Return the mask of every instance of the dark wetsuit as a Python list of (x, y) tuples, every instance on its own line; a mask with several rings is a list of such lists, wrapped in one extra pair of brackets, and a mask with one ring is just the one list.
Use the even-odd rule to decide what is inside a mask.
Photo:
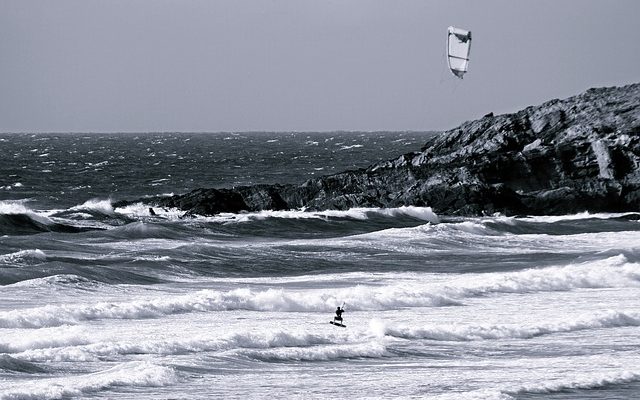
[(344, 310), (339, 307), (338, 307), (336, 311), (336, 316), (334, 317), (334, 321), (338, 321), (342, 322), (343, 321), (342, 316), (342, 314)]

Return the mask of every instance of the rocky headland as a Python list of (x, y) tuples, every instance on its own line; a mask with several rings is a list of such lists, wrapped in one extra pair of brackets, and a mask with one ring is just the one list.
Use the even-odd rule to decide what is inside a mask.
[(154, 206), (181, 208), (188, 215), (212, 215), (222, 212), (298, 209), (318, 210), (366, 207), (430, 206), (437, 214), (475, 216), (499, 212), (508, 215), (524, 214), (535, 215), (567, 214), (585, 211), (594, 212), (640, 211), (640, 83), (626, 86), (590, 89), (579, 95), (562, 100), (557, 99), (510, 114), (498, 115), (491, 114), (435, 136), (418, 151), (360, 169), (310, 179), (300, 185), (284, 184), (244, 186), (230, 189), (198, 189), (185, 194), (145, 201)]

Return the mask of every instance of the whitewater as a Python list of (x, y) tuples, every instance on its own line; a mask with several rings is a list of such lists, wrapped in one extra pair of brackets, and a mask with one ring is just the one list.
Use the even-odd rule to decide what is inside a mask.
[[(371, 208), (319, 211), (292, 210), (186, 217), (180, 210), (135, 204), (119, 208), (116, 201), (185, 192), (200, 187), (228, 187), (260, 183), (300, 183), (311, 177), (363, 167), (419, 148), (432, 132), (362, 132), (294, 133), (258, 132), (202, 134), (5, 134), (0, 155), (0, 399), (136, 398), (243, 399), (293, 398), (418, 399), (627, 399), (640, 397), (640, 213), (517, 216), (491, 215), (469, 218), (440, 215), (428, 207)], [(345, 304), (344, 328), (330, 325), (336, 307)]]

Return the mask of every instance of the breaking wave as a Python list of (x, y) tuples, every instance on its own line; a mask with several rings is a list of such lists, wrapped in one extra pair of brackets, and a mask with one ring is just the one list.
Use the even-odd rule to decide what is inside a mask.
[[(399, 286), (390, 290), (364, 287), (346, 289), (305, 292), (288, 292), (282, 289), (273, 289), (258, 291), (243, 288), (230, 291), (202, 290), (188, 295), (158, 297), (151, 299), (117, 303), (101, 303), (86, 305), (47, 306), (28, 309), (0, 312), (0, 328), (34, 328), (49, 327), (100, 319), (132, 319), (155, 318), (167, 315), (194, 312), (233, 310), (280, 311), (297, 312), (301, 311), (320, 312), (330, 312), (341, 296), (352, 301), (353, 309), (392, 309), (401, 305), (408, 306), (444, 306), (461, 304), (456, 301), (445, 297), (424, 292), (417, 292), (412, 290), (404, 291)], [(350, 297), (344, 297), (350, 292)]]
[(70, 208), (69, 211), (87, 211), (100, 214), (107, 215), (113, 215), (114, 209), (110, 199), (103, 200), (97, 199), (92, 199), (87, 201), (80, 205), (75, 206)]
[(528, 293), (540, 291), (566, 291), (579, 288), (634, 287), (640, 286), (640, 263), (630, 263), (624, 255), (619, 255), (601, 260), (563, 266), (529, 269), (513, 272), (477, 274), (467, 274), (451, 281), (441, 290), (454, 298), (459, 297), (472, 297), (495, 293)]
[(640, 214), (636, 213), (595, 213), (583, 212), (577, 214), (554, 216), (537, 216), (519, 217), (517, 220), (532, 222), (553, 223), (561, 221), (570, 221), (590, 219), (600, 219), (604, 220), (609, 219), (619, 219), (634, 220), (640, 218)]
[(365, 343), (344, 345), (321, 346), (309, 348), (290, 347), (265, 350), (237, 350), (232, 352), (235, 354), (257, 360), (268, 362), (297, 361), (329, 361), (346, 359), (365, 358), (379, 358), (389, 356), (385, 344), (375, 341)]
[(371, 338), (367, 341), (351, 342), (343, 336), (285, 332), (280, 331), (264, 333), (238, 333), (219, 338), (202, 338), (169, 340), (102, 342), (92, 344), (66, 347), (34, 349), (15, 354), (15, 357), (31, 361), (70, 361), (79, 362), (96, 361), (104, 357), (112, 357), (116, 355), (148, 354), (165, 355), (175, 355), (216, 351), (221, 355), (249, 358), (264, 361), (325, 361), (349, 358), (377, 358), (385, 356), (391, 356), (383, 342), (375, 338)]
[(42, 251), (38, 249), (31, 249), (29, 250), (23, 250), (8, 254), (0, 255), (0, 264), (33, 264), (41, 262), (47, 259), (46, 254)]
[(154, 387), (170, 385), (177, 382), (177, 375), (174, 369), (172, 368), (151, 363), (135, 361), (121, 364), (107, 370), (88, 374), (71, 376), (60, 378), (43, 379), (31, 381), (21, 381), (0, 391), (0, 399), (4, 400), (23, 399), (56, 399), (83, 396), (119, 387)]
[[(121, 207), (117, 207), (114, 211), (119, 214), (125, 215), (131, 217), (143, 218), (154, 217), (159, 217), (174, 220), (178, 220), (182, 218), (185, 212), (179, 209), (175, 208), (155, 207), (151, 207), (147, 204), (140, 203), (136, 203)], [(150, 213), (152, 209), (154, 214)]]
[(421, 328), (388, 326), (380, 320), (374, 319), (367, 328), (346, 331), (270, 330), (236, 332), (217, 337), (206, 334), (187, 338), (165, 339), (137, 339), (114, 341), (97, 339), (78, 327), (45, 328), (52, 333), (36, 332), (0, 345), (0, 350), (10, 353), (21, 359), (32, 361), (93, 361), (114, 355), (149, 354), (171, 355), (214, 351), (219, 352), (228, 352), (265, 361), (282, 360), (325, 360), (341, 358), (390, 356), (394, 351), (389, 352), (383, 340), (385, 336), (406, 339), (424, 339), (442, 341), (459, 341), (521, 339), (528, 339), (544, 335), (594, 329), (640, 326), (640, 315), (609, 311), (564, 322), (544, 323), (529, 326), (519, 325), (465, 325), (459, 324), (426, 326)]
[(45, 232), (60, 232), (73, 233), (86, 231), (92, 229), (87, 227), (80, 227), (64, 223), (54, 221), (46, 215), (34, 211), (27, 207), (21, 201), (0, 201), (0, 235), (27, 235)]
[(76, 326), (60, 326), (62, 327), (43, 328), (37, 330), (6, 332), (0, 340), (0, 352), (5, 353), (18, 353), (24, 351), (46, 348), (55, 348), (84, 345), (93, 342), (92, 337), (83, 328)]
[(602, 388), (615, 385), (619, 385), (633, 382), (640, 381), (640, 372), (627, 370), (605, 373), (592, 373), (584, 375), (579, 375), (538, 382), (534, 384), (525, 384), (516, 389), (505, 391), (508, 393), (534, 393), (545, 394), (561, 392), (569, 390), (590, 389)]
[(396, 208), (353, 208), (346, 210), (309, 211), (299, 210), (277, 211), (268, 210), (266, 211), (243, 213), (238, 214), (232, 213), (221, 213), (214, 217), (201, 217), (199, 218), (214, 222), (231, 223), (257, 221), (269, 219), (314, 219), (318, 220), (341, 219), (366, 220), (376, 216), (381, 217), (408, 217), (433, 223), (439, 223), (437, 215), (428, 207), (403, 206)]
[(372, 321), (372, 330), (377, 331), (383, 334), (406, 339), (425, 339), (447, 341), (465, 341), (495, 339), (526, 339), (549, 334), (579, 331), (583, 330), (635, 326), (640, 326), (640, 315), (626, 313), (615, 311), (609, 311), (592, 316), (585, 316), (561, 322), (536, 325), (532, 326), (520, 325), (465, 325), (459, 324), (426, 326), (421, 328), (397, 327), (386, 326), (380, 321)]
[(45, 277), (29, 279), (6, 285), (6, 287), (10, 287), (33, 288), (57, 286), (67, 290), (69, 287), (82, 288), (96, 287), (101, 284), (96, 281), (73, 274), (58, 274)]
[(320, 346), (340, 344), (354, 339), (344, 334), (328, 334), (312, 333), (301, 331), (290, 331), (276, 330), (272, 331), (238, 332), (215, 337), (204, 335), (188, 338), (153, 340), (144, 340), (140, 339), (120, 341), (103, 341), (92, 343), (88, 334), (84, 335), (79, 331), (75, 332), (65, 329), (66, 337), (57, 341), (49, 341), (25, 340), (19, 346), (11, 344), (14, 356), (31, 361), (46, 361), (50, 360), (65, 361), (89, 361), (98, 359), (104, 356), (139, 354), (154, 354), (169, 355), (215, 351), (225, 351), (246, 349), (261, 350), (279, 348), (305, 348)]
[(203, 290), (189, 294), (169, 296), (126, 302), (108, 302), (80, 305), (49, 306), (0, 312), (0, 327), (18, 327), (35, 328), (68, 324), (76, 324), (82, 321), (102, 319), (127, 319), (156, 318), (171, 314), (228, 310), (278, 311), (289, 312), (330, 312), (335, 305), (345, 301), (352, 310), (389, 310), (404, 307), (429, 307), (461, 305), (465, 298), (481, 296), (498, 293), (528, 293), (544, 291), (567, 291), (578, 288), (640, 287), (640, 264), (629, 262), (621, 255), (601, 260), (558, 267), (551, 267), (503, 273), (465, 274), (444, 284), (425, 282), (370, 286), (358, 285), (344, 288), (318, 289), (303, 291), (288, 291), (284, 289), (253, 290), (246, 287), (229, 291)]
[(5, 354), (0, 354), (0, 371), (12, 372), (27, 373), (40, 373), (45, 371), (44, 369), (30, 362), (18, 359)]

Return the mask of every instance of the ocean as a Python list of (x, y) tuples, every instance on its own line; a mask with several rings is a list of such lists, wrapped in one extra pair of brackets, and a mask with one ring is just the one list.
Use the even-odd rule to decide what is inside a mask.
[[(358, 168), (416, 150), (434, 133), (408, 132), (255, 133), (0, 134), (0, 399), (58, 399), (81, 398), (138, 399), (329, 399), (640, 399), (640, 213), (513, 217), (498, 215), (468, 218), (439, 215), (429, 207), (369, 208), (315, 212), (299, 210), (184, 217), (182, 211), (142, 205), (114, 206), (118, 200), (182, 193), (201, 187), (229, 187), (259, 183), (302, 183), (308, 178)], [(344, 328), (329, 324), (337, 306), (344, 306)]]

